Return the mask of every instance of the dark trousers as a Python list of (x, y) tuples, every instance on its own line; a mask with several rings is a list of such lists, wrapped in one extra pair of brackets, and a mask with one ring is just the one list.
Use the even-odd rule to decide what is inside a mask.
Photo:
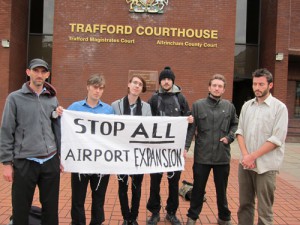
[(129, 207), (128, 194), (128, 175), (119, 175), (118, 177), (119, 189), (118, 191), (121, 208), (122, 214), (124, 220), (132, 221), (137, 219), (139, 211), (140, 202), (141, 196), (141, 189), (143, 178), (144, 175), (132, 175), (130, 176), (132, 180), (131, 191), (132, 191), (131, 208)]
[(193, 168), (194, 183), (192, 191), (192, 195), (190, 203), (190, 208), (189, 208), (187, 216), (195, 221), (197, 219), (202, 209), (203, 203), (202, 199), (203, 199), (205, 193), (205, 189), (207, 182), (211, 169), (213, 169), (214, 180), (216, 191), (217, 196), (218, 216), (221, 220), (228, 221), (231, 219), (231, 213), (228, 208), (227, 195), (227, 190), (228, 180), (230, 169), (230, 164), (224, 165), (207, 165), (194, 163)]
[[(177, 208), (178, 210), (179, 200), (179, 194), (178, 196), (179, 188), (179, 183), (181, 172), (182, 171), (176, 171), (174, 172), (169, 172), (167, 173), (168, 177), (168, 188), (169, 194), (168, 196), (166, 210), (168, 214), (176, 214)], [(160, 186), (163, 173), (155, 173), (150, 175), (151, 179), (150, 190), (150, 196), (147, 204), (147, 208), (150, 212), (154, 214), (159, 213), (161, 207)]]
[(29, 212), (32, 204), (33, 196), (37, 185), (39, 189), (40, 200), (42, 207), (42, 225), (58, 225), (58, 205), (59, 193), (60, 171), (60, 160), (56, 154), (54, 157), (42, 164), (30, 160), (24, 159), (15, 159), (13, 169), (14, 167), (14, 176), (12, 186), (12, 195), (13, 217), (13, 225), (28, 225)]
[[(72, 198), (71, 216), (72, 220), (72, 225), (86, 225), (85, 209), (84, 207), (86, 196), (88, 184), (90, 181), (90, 186), (92, 193), (92, 197), (91, 218), (90, 225), (101, 225), (105, 220), (104, 210), (104, 206), (105, 196), (109, 180), (109, 175), (105, 175), (102, 177), (98, 174), (93, 174), (89, 175), (85, 174), (72, 173), (71, 176)], [(100, 179), (101, 177), (101, 182), (99, 183)]]

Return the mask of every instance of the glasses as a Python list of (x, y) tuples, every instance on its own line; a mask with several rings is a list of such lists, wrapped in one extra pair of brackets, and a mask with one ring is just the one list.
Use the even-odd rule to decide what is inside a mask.
[(137, 86), (142, 87), (143, 87), (143, 83), (136, 81), (134, 81), (130, 82)]

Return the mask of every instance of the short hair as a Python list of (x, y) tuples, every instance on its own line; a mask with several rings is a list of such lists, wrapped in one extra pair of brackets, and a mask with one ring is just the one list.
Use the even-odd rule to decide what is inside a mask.
[(142, 90), (142, 94), (143, 93), (147, 91), (146, 82), (144, 78), (142, 76), (138, 75), (134, 75), (130, 78), (129, 83), (131, 83), (133, 79), (133, 78), (137, 78), (141, 80), (143, 84)]
[(105, 79), (103, 75), (96, 74), (92, 74), (94, 75), (91, 75), (87, 81), (87, 85), (90, 86), (90, 85), (101, 86), (105, 87)]
[(226, 80), (224, 76), (220, 74), (214, 74), (210, 80), (209, 81), (209, 86), (211, 86), (212, 81), (216, 79), (219, 80), (220, 80), (224, 82), (224, 88), (226, 85)]
[(272, 73), (265, 68), (262, 68), (255, 70), (252, 74), (253, 79), (255, 77), (266, 77), (267, 81), (269, 84), (273, 82), (273, 77)]

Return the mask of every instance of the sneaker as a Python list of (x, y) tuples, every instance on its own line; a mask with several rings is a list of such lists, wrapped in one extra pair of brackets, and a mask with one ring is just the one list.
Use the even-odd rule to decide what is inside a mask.
[(134, 219), (131, 223), (131, 225), (139, 225), (137, 221), (135, 220)]
[(229, 221), (225, 221), (218, 218), (218, 221), (217, 221), (219, 225), (232, 225), (232, 224), (230, 220)]
[(166, 216), (166, 220), (170, 221), (172, 225), (181, 225), (181, 223), (178, 219), (175, 214), (167, 214)]
[(122, 224), (123, 225), (130, 225), (131, 224), (128, 220), (124, 220)]
[(186, 225), (195, 225), (196, 224), (196, 220), (194, 220), (188, 217)]
[(160, 217), (159, 213), (155, 214), (152, 214), (150, 218), (148, 219), (147, 224), (148, 225), (155, 225), (160, 221)]

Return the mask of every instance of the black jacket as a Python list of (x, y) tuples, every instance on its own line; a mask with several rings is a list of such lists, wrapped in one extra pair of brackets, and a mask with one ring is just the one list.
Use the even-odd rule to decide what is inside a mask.
[[(220, 165), (229, 164), (231, 159), (230, 148), (230, 143), (234, 141), (235, 136), (234, 134), (237, 129), (238, 123), (235, 107), (230, 101), (222, 99), (216, 100), (209, 97), (205, 99), (201, 99), (192, 104), (192, 114), (194, 117), (194, 123), (189, 127), (186, 142), (186, 149), (189, 149), (194, 135), (195, 135), (194, 161), (197, 163), (211, 165)], [(227, 137), (229, 144), (225, 144), (219, 140), (223, 137)]]

